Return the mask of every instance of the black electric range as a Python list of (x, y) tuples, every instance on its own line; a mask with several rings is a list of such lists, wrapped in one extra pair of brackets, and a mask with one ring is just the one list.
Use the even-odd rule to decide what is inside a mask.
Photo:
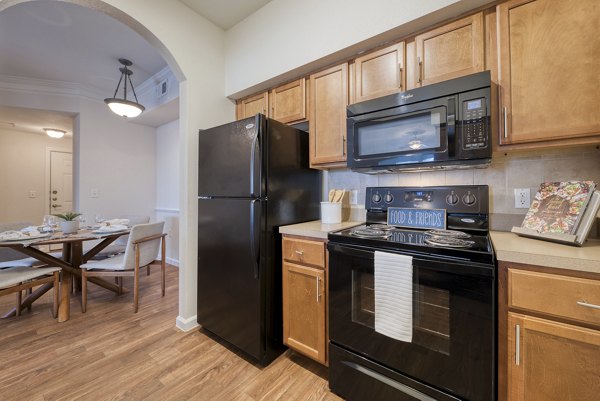
[[(488, 186), (449, 186), (445, 187), (370, 187), (366, 192), (367, 223), (361, 226), (330, 233), (328, 245), (329, 256), (330, 372), (329, 382), (331, 390), (348, 400), (456, 400), (491, 401), (496, 400), (496, 267), (493, 248), (489, 236)], [(408, 342), (392, 338), (378, 332), (375, 327), (376, 294), (374, 261), (376, 251), (412, 256), (412, 340)], [(444, 227), (431, 229), (387, 226), (388, 209), (393, 207), (418, 211), (437, 210), (445, 217)]]

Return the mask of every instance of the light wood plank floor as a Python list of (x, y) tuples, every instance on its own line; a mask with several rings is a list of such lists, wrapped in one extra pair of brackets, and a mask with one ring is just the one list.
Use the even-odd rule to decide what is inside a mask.
[[(178, 284), (177, 268), (167, 266), (167, 297), (160, 297), (160, 276), (158, 268), (150, 276), (142, 275), (140, 285), (140, 308), (137, 314), (132, 313), (132, 293), (117, 296), (92, 284), (89, 285), (88, 312), (81, 314), (78, 295), (72, 299), (70, 321), (60, 324), (51, 318), (51, 299), (49, 293), (35, 303), (31, 312), (25, 311), (21, 317), (0, 320), (0, 400), (243, 400), (342, 400), (328, 390), (326, 368), (289, 350), (266, 368), (251, 363), (199, 329), (184, 333), (174, 327), (177, 314)], [(14, 296), (0, 297), (0, 311), (4, 312), (13, 306)], [(131, 281), (124, 279), (125, 288), (130, 288)]]

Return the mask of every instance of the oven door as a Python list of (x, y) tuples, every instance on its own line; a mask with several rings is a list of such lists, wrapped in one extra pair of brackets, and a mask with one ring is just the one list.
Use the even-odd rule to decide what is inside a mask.
[(455, 158), (455, 97), (444, 98), (412, 104), (350, 117), (347, 120), (348, 152), (348, 163), (351, 168), (357, 170), (392, 168), (398, 166), (404, 167), (415, 164), (420, 165), (451, 160)]
[[(448, 394), (473, 401), (486, 401), (495, 400), (495, 286), (493, 266), (413, 256), (413, 331), (412, 342), (404, 342), (391, 338), (374, 331), (374, 251), (364, 248), (336, 244), (329, 242), (329, 326), (331, 343)], [(336, 371), (336, 366), (331, 366), (332, 372)]]

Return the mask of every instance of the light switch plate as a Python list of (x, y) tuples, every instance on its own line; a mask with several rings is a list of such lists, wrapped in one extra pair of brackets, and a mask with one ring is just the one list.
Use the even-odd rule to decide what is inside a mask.
[(94, 188), (90, 189), (90, 197), (93, 198), (98, 198), (99, 196), (99, 192), (98, 188)]
[(527, 209), (529, 208), (531, 203), (530, 198), (530, 188), (515, 188), (514, 190), (515, 208), (522, 208)]
[(358, 190), (351, 190), (350, 193), (350, 204), (354, 205), (358, 204)]
[(30, 190), (29, 193), (29, 198), (36, 198), (37, 196), (37, 191), (35, 190)]

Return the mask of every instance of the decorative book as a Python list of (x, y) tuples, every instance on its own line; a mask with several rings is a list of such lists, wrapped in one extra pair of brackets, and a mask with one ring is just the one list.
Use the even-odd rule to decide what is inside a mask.
[(539, 233), (545, 233), (568, 234), (575, 235), (579, 224), (584, 213), (587, 205), (595, 188), (595, 183), (592, 181), (570, 181), (562, 182), (542, 183), (522, 223), (521, 228), (529, 230), (533, 230)]

